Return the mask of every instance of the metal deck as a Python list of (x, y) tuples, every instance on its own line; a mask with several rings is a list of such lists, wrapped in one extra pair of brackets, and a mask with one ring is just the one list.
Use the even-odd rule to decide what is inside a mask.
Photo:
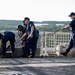
[(8, 59), (4, 58), (0, 58), (0, 75), (75, 75), (75, 57), (48, 57), (44, 58), (10, 58)]

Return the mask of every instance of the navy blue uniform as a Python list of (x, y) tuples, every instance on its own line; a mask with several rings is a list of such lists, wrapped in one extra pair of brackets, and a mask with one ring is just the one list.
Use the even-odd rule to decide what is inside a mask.
[(6, 50), (6, 45), (7, 41), (10, 41), (12, 53), (14, 54), (15, 48), (15, 43), (14, 45), (15, 41), (15, 34), (12, 32), (7, 31), (5, 32), (4, 33), (4, 34), (2, 38), (2, 50), (3, 56), (5, 56)]
[(31, 27), (34, 26), (34, 30), (33, 35), (34, 38), (38, 38), (37, 30), (33, 22), (31, 21), (30, 21), (27, 26), (27, 32), (29, 36), (31, 32)]
[(75, 47), (75, 20), (74, 18), (70, 24), (69, 24), (71, 28), (71, 36), (69, 44), (66, 50), (67, 50), (66, 53), (66, 54), (71, 50), (74, 45)]
[[(27, 31), (28, 35), (27, 40), (25, 44), (24, 51), (25, 49), (25, 54), (28, 54), (29, 56), (30, 52), (30, 47), (32, 50), (32, 56), (34, 57), (35, 56), (35, 52), (37, 44), (37, 42), (39, 35), (39, 30), (38, 32), (33, 22), (31, 21), (30, 21), (27, 26)], [(33, 37), (34, 38), (30, 38), (29, 36), (31, 32), (31, 27), (34, 26)]]
[[(24, 44), (26, 42), (28, 35), (22, 40), (22, 44)], [(27, 29), (25, 28), (28, 26), (24, 26), (22, 32), (23, 35), (25, 33)], [(22, 47), (23, 52), (24, 54), (24, 47)]]
[[(23, 35), (25, 33), (27, 29), (26, 30), (27, 26), (24, 26), (22, 32)], [(26, 36), (23, 41), (24, 42), (26, 42), (27, 38), (27, 36)]]

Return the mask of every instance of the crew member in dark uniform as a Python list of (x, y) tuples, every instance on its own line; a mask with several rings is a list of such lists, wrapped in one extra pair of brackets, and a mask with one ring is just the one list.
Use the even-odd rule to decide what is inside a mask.
[(70, 29), (71, 31), (71, 36), (70, 41), (65, 53), (61, 53), (62, 55), (67, 56), (68, 52), (73, 48), (74, 45), (75, 47), (75, 13), (73, 11), (69, 16), (72, 20), (70, 24), (60, 29), (63, 29), (61, 30), (66, 29)]
[[(28, 57), (30, 55), (30, 48), (32, 49), (32, 57), (35, 57), (35, 49), (36, 49), (37, 40), (38, 40), (38, 33), (39, 33), (39, 31), (37, 31), (36, 27), (35, 26), (34, 23), (32, 21), (30, 21), (30, 19), (27, 17), (24, 20), (24, 23), (27, 25), (27, 30), (26, 33), (19, 39), (22, 40), (23, 38), (26, 37), (26, 35), (28, 35), (26, 43), (25, 43), (24, 52), (26, 57), (27, 56)], [(37, 33), (38, 32), (38, 33)]]
[(6, 49), (6, 44), (9, 40), (10, 41), (11, 47), (11, 49), (14, 56), (15, 46), (15, 34), (14, 33), (9, 31), (5, 31), (3, 35), (0, 33), (0, 40), (2, 40), (2, 51), (3, 57), (5, 57)]
[[(26, 26), (18, 25), (18, 29), (16, 29), (20, 32), (18, 34), (20, 38), (21, 38), (26, 31)], [(27, 36), (22, 40), (22, 44), (21, 42), (23, 52), (24, 54), (24, 48), (27, 37)]]

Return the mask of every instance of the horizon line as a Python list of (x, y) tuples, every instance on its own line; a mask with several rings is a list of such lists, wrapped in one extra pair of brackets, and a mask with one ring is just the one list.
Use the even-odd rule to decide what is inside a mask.
[[(41, 20), (43, 21), (38, 20), (40, 21), (36, 20), (30, 20), (33, 21), (37, 22), (38, 21), (38, 22), (49, 21), (60, 21), (58, 22), (65, 21), (71, 21), (69, 20)], [(0, 19), (1, 20), (6, 20), (7, 21), (9, 20), (12, 21), (10, 20), (15, 21), (23, 21), (23, 20), (11, 19)]]

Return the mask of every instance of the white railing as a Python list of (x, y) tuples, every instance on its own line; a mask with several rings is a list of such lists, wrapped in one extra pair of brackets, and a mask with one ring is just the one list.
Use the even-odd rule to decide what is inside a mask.
[(55, 34), (52, 33), (54, 32), (43, 32), (41, 33), (40, 34), (40, 40), (41, 44), (40, 47), (41, 45), (40, 50), (40, 56), (43, 56), (41, 55), (45, 56), (49, 56), (51, 54), (56, 54), (56, 49), (57, 45), (59, 45), (61, 43), (67, 44), (69, 41), (70, 37), (70, 33), (66, 32), (59, 32)]
[[(67, 44), (69, 41), (70, 37), (70, 33), (66, 32), (59, 32), (55, 34), (52, 33), (54, 32), (40, 32), (40, 35), (38, 41), (37, 48), (40, 48), (40, 56), (45, 55), (43, 56), (48, 56), (50, 54), (56, 54), (56, 46), (61, 43), (63, 43)], [(15, 45), (16, 48), (21, 48), (21, 43), (20, 42), (16, 44)], [(14, 32), (16, 35), (16, 39), (15, 37), (16, 41), (19, 39), (18, 33), (17, 35), (17, 32)], [(3, 32), (4, 31), (0, 32), (3, 33)]]

